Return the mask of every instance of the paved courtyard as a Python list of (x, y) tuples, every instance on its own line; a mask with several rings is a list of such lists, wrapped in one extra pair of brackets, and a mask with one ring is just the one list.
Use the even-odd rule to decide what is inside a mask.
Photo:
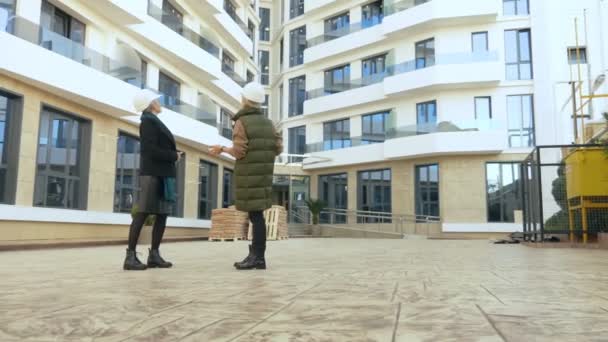
[(493, 245), (486, 241), (301, 239), (269, 243), (268, 271), (236, 272), (231, 264), (244, 255), (245, 242), (195, 242), (164, 245), (164, 255), (176, 264), (174, 269), (125, 272), (120, 269), (125, 248), (111, 247), (0, 253), (0, 341), (349, 341), (608, 341), (608, 252), (599, 250), (535, 249), (518, 246)]

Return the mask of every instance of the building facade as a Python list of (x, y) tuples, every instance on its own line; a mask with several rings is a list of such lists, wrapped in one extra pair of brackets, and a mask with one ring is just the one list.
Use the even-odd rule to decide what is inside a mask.
[[(588, 0), (556, 4), (548, 0), (405, 0), (373, 1), (281, 0), (260, 2), (260, 12), (269, 17), (267, 42), (260, 45), (269, 59), (262, 68), (268, 67), (269, 112), (274, 120), (281, 121), (288, 152), (304, 158), (291, 157), (287, 162), (299, 162), (309, 180), (309, 197), (323, 199), (332, 208), (363, 212), (368, 211), (440, 218), (443, 233), (507, 232), (521, 230), (522, 211), (519, 163), (538, 145), (573, 143), (571, 81), (576, 80), (580, 63), (583, 93), (608, 93), (603, 77), (606, 71), (606, 25), (607, 5), (604, 1)], [(598, 99), (586, 111), (586, 121), (598, 121), (608, 109), (605, 101)], [(578, 52), (574, 21), (578, 17)]]
[(209, 156), (207, 147), (216, 144), (229, 145), (232, 127), (229, 116), (239, 109), (241, 87), (248, 80), (258, 78), (257, 47), (259, 19), (257, 4), (242, 0), (209, 1), (189, 0), (1, 0), (0, 5), (0, 129), (2, 160), (0, 171), (0, 240), (112, 239), (125, 237), (130, 214), (138, 195), (139, 146), (139, 113), (135, 113), (131, 102), (139, 88), (150, 88), (162, 94), (163, 111), (161, 118), (173, 132), (185, 158), (178, 166), (178, 199), (168, 223), (168, 235), (176, 237), (202, 237), (207, 235), (212, 209), (231, 205), (233, 159)]

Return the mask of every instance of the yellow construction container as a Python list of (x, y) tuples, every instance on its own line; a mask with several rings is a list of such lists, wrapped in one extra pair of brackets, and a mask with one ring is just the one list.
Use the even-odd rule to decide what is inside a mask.
[(566, 168), (567, 198), (568, 198), (570, 231), (570, 240), (574, 242), (574, 217), (577, 211), (581, 212), (584, 244), (588, 241), (588, 218), (587, 214), (590, 209), (608, 209), (608, 157), (602, 148), (598, 147), (592, 148), (579, 148), (574, 150), (565, 158)]

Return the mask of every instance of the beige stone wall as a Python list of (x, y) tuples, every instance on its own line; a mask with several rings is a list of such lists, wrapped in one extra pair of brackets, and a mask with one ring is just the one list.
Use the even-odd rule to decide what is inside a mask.
[[(22, 96), (24, 105), (19, 155), (16, 204), (22, 206), (32, 206), (33, 202), (36, 170), (36, 162), (40, 116), (42, 106), (47, 105), (88, 120), (92, 123), (88, 195), (88, 211), (113, 212), (114, 189), (118, 134), (122, 131), (138, 136), (138, 127), (132, 124), (70, 101), (6, 76), (0, 74), (0, 89)], [(178, 148), (186, 153), (187, 158), (185, 186), (184, 213), (184, 218), (196, 218), (198, 210), (199, 172), (199, 161), (202, 159), (218, 165), (218, 207), (221, 207), (222, 195), (223, 166), (233, 168), (233, 162), (227, 159), (212, 157), (205, 151), (178, 143)]]
[(391, 161), (318, 170), (311, 171), (311, 198), (318, 198), (318, 176), (337, 173), (348, 173), (348, 209), (357, 210), (357, 173), (361, 171), (388, 168), (392, 169), (392, 206), (394, 214), (413, 214), (415, 210), (415, 166), (439, 163), (440, 201), (440, 209), (441, 217), (444, 222), (459, 223), (483, 223), (487, 222), (486, 185), (486, 163), (497, 161), (519, 161), (525, 158), (526, 154), (499, 154), (495, 155), (466, 155)]

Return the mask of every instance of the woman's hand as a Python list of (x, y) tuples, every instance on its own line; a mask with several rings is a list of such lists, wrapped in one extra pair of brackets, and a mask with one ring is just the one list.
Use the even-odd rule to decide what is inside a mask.
[(215, 145), (215, 146), (210, 147), (209, 152), (213, 155), (217, 156), (221, 154), (223, 151), (223, 146), (219, 145)]

